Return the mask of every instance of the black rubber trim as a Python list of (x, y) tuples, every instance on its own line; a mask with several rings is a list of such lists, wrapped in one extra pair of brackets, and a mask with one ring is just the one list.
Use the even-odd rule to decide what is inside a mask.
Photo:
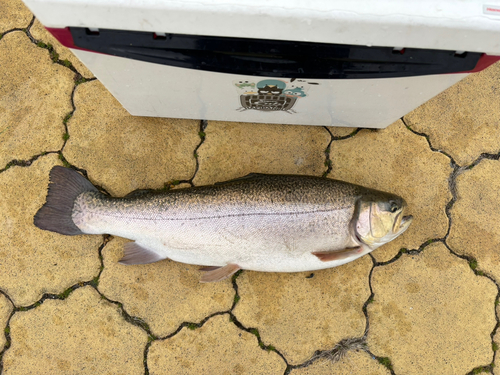
[(101, 29), (94, 31), (84, 28), (70, 27), (75, 46), (88, 50), (121, 57), (184, 68), (232, 74), (271, 77), (330, 79), (350, 79), (402, 77), (463, 72), (473, 70), (482, 54), (467, 52), (458, 55), (453, 51), (406, 48), (402, 52), (389, 47), (368, 47), (364, 46), (255, 39), (169, 34), (164, 35), (146, 32)]

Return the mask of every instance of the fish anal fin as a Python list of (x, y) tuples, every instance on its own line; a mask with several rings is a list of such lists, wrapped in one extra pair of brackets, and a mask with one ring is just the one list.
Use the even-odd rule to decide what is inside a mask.
[(348, 248), (341, 250), (336, 250), (320, 252), (313, 252), (312, 254), (316, 256), (320, 261), (325, 262), (336, 260), (341, 260), (353, 256), (360, 254), (364, 249), (361, 247), (351, 247), (353, 248)]
[(156, 262), (167, 258), (163, 257), (155, 252), (147, 249), (141, 246), (135, 242), (129, 242), (124, 245), (124, 255), (119, 261), (120, 264), (131, 265), (142, 264), (146, 264)]
[(224, 279), (229, 277), (241, 269), (237, 264), (227, 264), (226, 266), (206, 271), (202, 276), (200, 280), (201, 283), (215, 282), (220, 281)]

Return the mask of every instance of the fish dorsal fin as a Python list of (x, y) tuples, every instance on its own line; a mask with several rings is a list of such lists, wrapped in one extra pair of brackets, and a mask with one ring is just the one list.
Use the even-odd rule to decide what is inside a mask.
[(247, 180), (261, 178), (267, 176), (267, 174), (255, 173), (250, 173), (250, 174), (240, 177), (226, 181), (218, 182), (217, 182), (213, 185), (222, 185), (236, 182), (244, 180)]
[(205, 272), (202, 276), (200, 280), (201, 283), (215, 282), (220, 281), (231, 276), (233, 274), (240, 270), (239, 266), (235, 264), (228, 264), (223, 267), (217, 267), (216, 269), (212, 269)]
[(167, 258), (164, 257), (151, 250), (146, 249), (135, 242), (129, 242), (124, 245), (124, 255), (119, 261), (120, 264), (132, 265), (141, 264), (146, 264), (151, 263), (165, 259)]
[(319, 258), (322, 262), (326, 262), (336, 260), (340, 260), (345, 259), (352, 256), (359, 255), (363, 251), (363, 247), (354, 247), (352, 248), (348, 248), (341, 250), (336, 250), (320, 252), (313, 252), (312, 254)]

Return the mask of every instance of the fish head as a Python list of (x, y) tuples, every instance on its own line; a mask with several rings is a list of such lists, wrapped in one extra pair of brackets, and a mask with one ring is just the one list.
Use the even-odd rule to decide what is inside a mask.
[(407, 206), (403, 198), (396, 195), (380, 192), (375, 192), (363, 196), (358, 200), (353, 223), (355, 233), (358, 240), (367, 245), (372, 249), (376, 248), (391, 241), (403, 233), (409, 226), (414, 218), (410, 215), (404, 217), (404, 212)]

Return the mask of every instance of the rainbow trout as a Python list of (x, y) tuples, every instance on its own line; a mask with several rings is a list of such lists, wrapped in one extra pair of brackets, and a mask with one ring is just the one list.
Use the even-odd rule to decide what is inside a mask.
[(331, 179), (307, 176), (253, 174), (237, 179), (213, 185), (150, 193), (131, 195), (121, 198), (110, 197), (101, 193), (83, 176), (71, 169), (55, 166), (51, 171), (47, 199), (34, 218), (34, 224), (39, 228), (67, 235), (94, 234), (109, 234), (134, 240), (124, 245), (124, 255), (120, 262), (129, 265), (150, 263), (168, 258), (175, 261), (203, 266), (202, 282), (220, 281), (241, 269), (272, 272), (295, 272), (316, 270), (338, 266), (357, 259), (402, 234), (410, 225), (412, 216), (402, 216), (407, 203), (398, 196)]

